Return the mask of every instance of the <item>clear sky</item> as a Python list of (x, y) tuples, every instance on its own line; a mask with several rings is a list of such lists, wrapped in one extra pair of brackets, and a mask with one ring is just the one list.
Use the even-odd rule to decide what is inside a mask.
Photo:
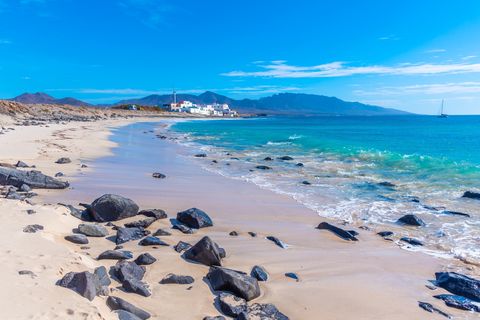
[(281, 92), (302, 92), (336, 96), (342, 99), (392, 107), (419, 113), (438, 113), (441, 98), (446, 100), (447, 114), (480, 114), (480, 0), (358, 1), (214, 0), (0, 0), (0, 97), (9, 98), (24, 92), (42, 91), (57, 97), (71, 96), (95, 103), (104, 103), (156, 93), (167, 93), (175, 86), (178, 92), (197, 93), (208, 90), (236, 98), (254, 98)]

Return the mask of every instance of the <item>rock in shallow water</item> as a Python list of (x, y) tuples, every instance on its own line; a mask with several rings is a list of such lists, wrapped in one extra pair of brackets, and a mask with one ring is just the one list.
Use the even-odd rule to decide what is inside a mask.
[(443, 288), (448, 291), (456, 295), (462, 296), (477, 302), (480, 302), (480, 280), (475, 279), (458, 273), (452, 272), (439, 272), (435, 274), (436, 278), (436, 285)]
[(106, 194), (92, 202), (90, 209), (93, 218), (97, 221), (101, 222), (114, 221), (123, 219), (137, 215), (139, 208), (137, 204), (132, 200), (118, 195), (110, 194)]
[(417, 246), (423, 246), (423, 243), (420, 241), (416, 239), (408, 237), (403, 237), (399, 240), (407, 243), (409, 243), (410, 245)]
[(213, 223), (211, 219), (208, 214), (201, 210), (196, 208), (190, 208), (190, 209), (177, 213), (177, 220), (191, 228), (199, 229), (201, 228), (213, 226)]
[(399, 223), (412, 226), (424, 226), (426, 225), (423, 220), (412, 214), (408, 214), (398, 219), (398, 223)]
[(462, 197), (464, 198), (477, 199), (477, 200), (480, 199), (480, 193), (476, 192), (468, 191), (466, 191), (463, 195)]
[(152, 174), (153, 179), (154, 178), (161, 179), (165, 179), (166, 177), (167, 176), (163, 174), (158, 172), (156, 172)]
[(112, 311), (117, 310), (123, 310), (131, 313), (143, 320), (149, 319), (151, 316), (149, 313), (120, 298), (119, 297), (109, 296), (107, 299), (106, 303), (107, 305)]
[(228, 291), (231, 292), (237, 296), (249, 301), (256, 298), (260, 295), (260, 288), (256, 279), (242, 272), (230, 269), (218, 267), (212, 267), (207, 275), (207, 277), (211, 285), (214, 290)]

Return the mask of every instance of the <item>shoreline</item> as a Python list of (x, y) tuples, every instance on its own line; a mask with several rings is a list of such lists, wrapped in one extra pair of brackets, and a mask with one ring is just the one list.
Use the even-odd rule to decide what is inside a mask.
[[(9, 154), (6, 147), (0, 155), (2, 162), (15, 160), (29, 160), (45, 173), (53, 174), (60, 168), (69, 176), (76, 174), (72, 181), (73, 191), (40, 191), (39, 205), (32, 206), (39, 212), (31, 216), (25, 215), (11, 226), (17, 234), (27, 221), (34, 220), (45, 225), (45, 232), (31, 235), (36, 238), (40, 234), (42, 242), (36, 248), (40, 253), (48, 244), (56, 248), (47, 250), (51, 258), (55, 257), (50, 250), (59, 250), (61, 258), (50, 261), (48, 277), (43, 278), (45, 272), (35, 270), (40, 286), (53, 292), (46, 300), (60, 299), (65, 309), (70, 305), (90, 313), (88, 319), (114, 319), (100, 296), (91, 303), (74, 292), (55, 286), (51, 279), (58, 280), (64, 272), (88, 270), (100, 265), (114, 265), (110, 260), (97, 261), (92, 258), (107, 249), (112, 249), (112, 244), (100, 239), (91, 240), (91, 249), (84, 250), (62, 239), (80, 222), (60, 206), (43, 204), (44, 199), (65, 199), (72, 204), (91, 201), (104, 193), (118, 193), (132, 198), (143, 208), (153, 207), (165, 209), (170, 217), (174, 217), (176, 212), (197, 206), (209, 213), (214, 222), (214, 227), (200, 230), (194, 235), (174, 234), (162, 239), (173, 245), (180, 239), (194, 244), (201, 236), (208, 234), (227, 251), (225, 266), (247, 272), (256, 264), (264, 265), (272, 279), (261, 285), (262, 296), (254, 302), (272, 303), (292, 319), (341, 318), (372, 319), (377, 318), (402, 319), (423, 318), (429, 314), (417, 307), (417, 301), (427, 301), (459, 318), (469, 315), (449, 308), (431, 297), (433, 293), (425, 287), (428, 280), (435, 278), (433, 273), (460, 265), (414, 252), (399, 250), (372, 233), (360, 229), (359, 243), (347, 243), (328, 233), (313, 229), (321, 221), (331, 221), (318, 216), (292, 199), (257, 187), (252, 184), (233, 180), (208, 172), (187, 158), (179, 156), (179, 149), (173, 142), (156, 139), (153, 133), (132, 132), (130, 144), (145, 138), (137, 135), (151, 136), (158, 148), (156, 155), (163, 155), (155, 163), (107, 162), (118, 156), (118, 152), (134, 154), (137, 149), (125, 149), (125, 145), (112, 142), (112, 129), (119, 133), (118, 123), (113, 122), (109, 127), (99, 123), (92, 123), (93, 129), (72, 130), (77, 124), (49, 128), (29, 127), (29, 135), (22, 135), (24, 140), (12, 140), (11, 144), (32, 145)], [(202, 279), (208, 269), (182, 261), (170, 247), (153, 250), (159, 261), (148, 268), (146, 281), (152, 286), (153, 296), (145, 298), (115, 290), (115, 294), (161, 318), (170, 319), (187, 319), (219, 314), (212, 304), (214, 296)], [(193, 275), (196, 280), (191, 291), (176, 287), (159, 285), (158, 281), (168, 272)], [(79, 155), (68, 165), (54, 165), (54, 160), (67, 151), (60, 146), (48, 144), (59, 141), (76, 140), (72, 145), (65, 145), (70, 156)], [(281, 250), (263, 237), (268, 235), (275, 235), (292, 246)], [(166, 174), (168, 178), (157, 181), (150, 176), (155, 168)], [(124, 245), (136, 255), (146, 251), (137, 247), (135, 242)], [(301, 281), (296, 282), (283, 276), (287, 272), (297, 272)], [(11, 200), (1, 199), (0, 203), (13, 209), (19, 206)], [(162, 220), (155, 223), (155, 227), (170, 228), (169, 221)], [(178, 304), (196, 305), (188, 310), (176, 310)], [(255, 239), (247, 235), (248, 230), (259, 233)], [(229, 236), (229, 232), (234, 230), (240, 233), (238, 237)], [(134, 119), (123, 122), (120, 126), (139, 121)], [(82, 162), (86, 162), (89, 168), (78, 169)], [(16, 263), (32, 267), (20, 258)], [(83, 318), (76, 311), (72, 318)], [(27, 278), (23, 278), (26, 287), (30, 289)], [(61, 315), (59, 308), (52, 314)], [(37, 144), (50, 146), (42, 149)], [(13, 261), (3, 261), (11, 266)], [(25, 210), (27, 203), (20, 210)]]

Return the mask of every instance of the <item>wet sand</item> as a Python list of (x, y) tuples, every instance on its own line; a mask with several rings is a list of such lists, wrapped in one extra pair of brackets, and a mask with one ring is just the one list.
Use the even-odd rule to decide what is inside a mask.
[[(72, 203), (80, 201), (89, 202), (105, 192), (115, 193), (132, 198), (144, 208), (163, 208), (172, 218), (179, 211), (194, 207), (203, 209), (213, 218), (215, 226), (191, 236), (178, 233), (163, 239), (173, 245), (179, 240), (194, 243), (206, 233), (228, 251), (224, 266), (248, 272), (256, 264), (264, 266), (270, 274), (271, 280), (261, 284), (263, 294), (256, 302), (273, 303), (292, 319), (341, 319), (345, 318), (366, 319), (420, 319), (439, 317), (427, 313), (416, 306), (419, 300), (430, 302), (442, 309), (447, 309), (432, 298), (433, 292), (425, 287), (436, 271), (445, 270), (450, 263), (454, 269), (458, 263), (400, 249), (393, 243), (382, 239), (373, 232), (356, 229), (360, 234), (358, 243), (346, 242), (327, 232), (313, 229), (319, 222), (327, 221), (292, 199), (260, 188), (250, 183), (229, 179), (202, 169), (193, 158), (194, 150), (188, 150), (171, 141), (158, 139), (141, 124), (123, 128), (113, 139), (121, 145), (113, 150), (114, 155), (93, 162), (94, 170), (77, 181), (75, 189), (62, 196)], [(159, 262), (149, 267), (147, 282), (153, 284), (153, 295), (147, 299), (134, 297), (135, 303), (163, 319), (196, 319), (217, 313), (212, 303), (214, 297), (206, 284), (200, 280), (208, 272), (206, 267), (188, 264), (167, 247), (153, 251)], [(158, 281), (168, 272), (193, 275), (197, 281), (191, 291), (159, 285)], [(264, 237), (269, 235), (277, 236), (291, 246), (282, 250)], [(285, 277), (285, 272), (296, 272), (300, 278), (300, 283)], [(162, 172), (168, 178), (160, 180), (151, 178), (151, 172)], [(199, 307), (178, 310), (176, 305), (181, 302)], [(168, 221), (158, 221), (150, 228), (169, 227)], [(134, 242), (125, 247), (137, 253), (143, 252)], [(227, 235), (233, 229), (241, 235), (234, 237)], [(248, 231), (259, 233), (255, 239), (249, 236)], [(98, 253), (104, 249), (97, 248)]]

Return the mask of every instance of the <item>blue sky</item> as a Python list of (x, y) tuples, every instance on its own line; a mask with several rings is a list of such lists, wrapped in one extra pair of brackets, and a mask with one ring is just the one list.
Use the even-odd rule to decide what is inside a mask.
[(392, 107), (419, 113), (437, 113), (442, 98), (446, 100), (447, 112), (451, 114), (480, 114), (480, 1), (408, 1), (296, 1), (244, 0), (240, 1), (124, 0), (0, 0), (0, 97), (7, 98), (26, 92), (42, 91), (57, 97), (72, 96), (94, 103), (104, 103), (156, 93), (167, 93), (175, 86), (178, 92), (197, 93), (208, 90), (236, 98), (255, 98), (281, 92), (302, 92), (336, 96), (342, 99)]

